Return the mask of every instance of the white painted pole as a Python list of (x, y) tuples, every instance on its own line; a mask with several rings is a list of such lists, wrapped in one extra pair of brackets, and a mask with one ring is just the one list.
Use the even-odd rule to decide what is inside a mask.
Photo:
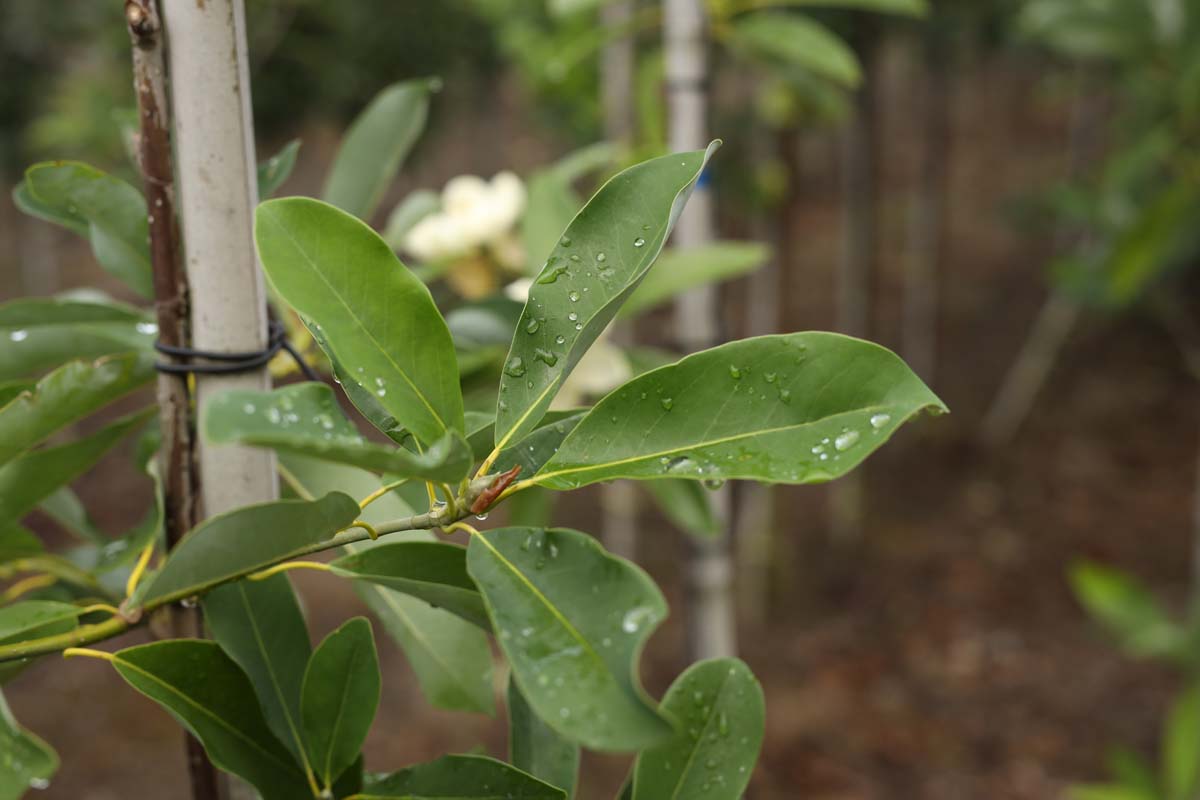
[[(705, 13), (701, 0), (664, 0), (664, 50), (667, 90), (669, 144), (672, 152), (703, 149), (710, 139), (707, 122), (707, 42)], [(690, 585), (691, 643), (694, 658), (703, 659), (733, 655), (736, 651), (736, 626), (728, 530), (720, 536), (695, 542), (689, 570)], [(676, 300), (676, 321), (679, 343), (689, 352), (711, 347), (720, 342), (720, 305), (717, 287), (710, 285), (687, 291)], [(703, 177), (676, 225), (674, 243), (681, 247), (703, 245), (713, 239), (713, 198)], [(719, 518), (727, 528), (731, 510), (731, 495), (728, 485), (710, 495)]]
[[(187, 274), (190, 287), (192, 346), (203, 351), (241, 352), (261, 350), (266, 346), (268, 318), (263, 280), (255, 255), (252, 230), (253, 211), (257, 201), (256, 175), (243, 0), (172, 0), (163, 4), (163, 16), (168, 36), (180, 212)], [(277, 494), (273, 455), (269, 451), (232, 446), (213, 447), (199, 442), (199, 474), (204, 516), (210, 516), (247, 504), (272, 500)], [(271, 384), (266, 368), (254, 372), (228, 376), (197, 376), (197, 403), (199, 415), (214, 396), (231, 389), (266, 389)]]

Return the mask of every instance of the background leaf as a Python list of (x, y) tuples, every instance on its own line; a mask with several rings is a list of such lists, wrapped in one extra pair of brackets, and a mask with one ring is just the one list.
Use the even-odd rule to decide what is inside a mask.
[(697, 481), (678, 479), (661, 479), (640, 483), (662, 513), (683, 532), (691, 535), (703, 537), (712, 537), (721, 533), (723, 528), (714, 511), (707, 490)]
[(747, 339), (706, 350), (634, 379), (600, 401), (561, 445), (558, 452), (533, 480), (552, 489), (566, 489), (617, 478), (687, 478), (699, 480), (749, 479), (767, 482), (809, 483), (830, 480), (852, 469), (887, 440), (902, 423), (923, 409), (944, 410), (944, 405), (896, 355), (873, 343), (829, 333), (800, 333)]
[(848, 88), (855, 88), (861, 83), (862, 71), (854, 51), (839, 37), (817, 22), (804, 16), (781, 13), (761, 12), (747, 15), (736, 20), (730, 30), (730, 41), (734, 48), (750, 56), (764, 61), (771, 65), (789, 66), (810, 72)]
[(683, 729), (672, 742), (639, 753), (634, 770), (633, 800), (662, 800), (666, 798), (710, 797), (714, 800), (740, 800), (748, 783), (762, 743), (765, 723), (762, 688), (747, 666), (738, 659), (726, 658), (695, 663), (674, 682), (663, 699), (662, 711), (678, 720)]
[(309, 755), (324, 785), (331, 786), (336, 778), (355, 761), (373, 721), (380, 697), (381, 683), (378, 659), (370, 624), (365, 618), (359, 617), (350, 620), (328, 635), (314, 652), (305, 671), (301, 709)]
[(298, 312), (319, 326), (338, 363), (354, 368), (348, 377), (375, 394), (380, 405), (428, 446), (451, 429), (463, 431), (463, 409), (453, 344), (445, 324), (426, 287), (402, 265), (383, 240), (364, 223), (329, 205), (306, 198), (286, 198), (262, 203), (257, 210), (255, 232), (260, 259), (275, 288)]
[(18, 800), (30, 788), (44, 789), (49, 785), (49, 781), (59, 767), (59, 760), (55, 752), (45, 742), (19, 725), (8, 706), (2, 694), (0, 694), (0, 800)]
[(672, 728), (649, 704), (636, 676), (637, 661), (643, 644), (667, 613), (665, 601), (649, 577), (634, 564), (607, 554), (594, 539), (576, 531), (563, 529), (503, 528), (473, 536), (468, 549), (468, 569), (482, 593), (499, 642), (511, 666), (514, 679), (538, 716), (564, 737), (596, 750), (629, 751), (658, 743), (672, 734)]
[(565, 230), (534, 283), (512, 341), (501, 379), (495, 438), (496, 446), (501, 449), (535, 428), (561, 384), (643, 278), (658, 255), (702, 170), (718, 144), (714, 142), (707, 150), (666, 156), (630, 167), (606, 182)]
[(264, 800), (291, 800), (312, 795), (306, 779), (285, 748), (275, 738), (266, 724), (249, 680), (216, 643), (193, 640), (170, 640), (124, 649), (114, 654), (112, 663), (117, 672), (135, 689), (161, 705), (200, 740), (212, 762), (218, 767), (241, 777), (257, 788)]
[(423, 130), (427, 114), (430, 94), (436, 84), (427, 78), (395, 83), (380, 92), (350, 126), (336, 155), (323, 192), (326, 201), (364, 220), (370, 218), (387, 188), (394, 179), (403, 161)]
[(1123, 648), (1140, 657), (1167, 657), (1186, 664), (1196, 662), (1195, 646), (1184, 627), (1175, 623), (1151, 593), (1131, 576), (1097, 563), (1081, 562), (1073, 566), (1070, 573), (1070, 580), (1076, 596), (1092, 617), (1118, 639)]
[(261, 201), (270, 198), (287, 179), (293, 170), (301, 143), (300, 139), (292, 139), (278, 153), (258, 165), (257, 172), (258, 196)]
[(376, 798), (403, 798), (407, 800), (492, 800), (499, 797), (527, 800), (565, 800), (564, 792), (497, 760), (485, 756), (465, 755), (447, 755), (435, 761), (405, 769), (383, 778), (367, 786), (361, 796), (362, 800), (372, 800)]
[(1200, 688), (1193, 687), (1182, 694), (1175, 702), (1171, 709), (1164, 729), (1163, 750), (1163, 775), (1166, 800), (1189, 800), (1195, 797), (1200, 784)]
[(691, 288), (731, 279), (750, 272), (763, 265), (769, 255), (768, 247), (758, 242), (721, 241), (689, 248), (670, 248), (663, 251), (652, 269), (621, 309), (620, 316), (628, 318), (669, 300)]
[(70, 359), (91, 358), (132, 351), (150, 351), (157, 335), (157, 327), (136, 309), (114, 304), (50, 298), (24, 298), (0, 305), (0, 340), (6, 343), (0, 350), (0, 380), (10, 380), (57, 366)]
[(552, 785), (564, 790), (569, 798), (573, 796), (578, 774), (581, 753), (578, 745), (564, 739), (538, 718), (529, 706), (516, 684), (510, 678), (507, 694), (509, 722), (509, 761), (516, 767)]

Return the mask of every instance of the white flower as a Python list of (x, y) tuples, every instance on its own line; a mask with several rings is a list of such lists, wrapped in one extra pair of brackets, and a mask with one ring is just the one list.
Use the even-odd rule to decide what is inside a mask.
[(511, 282), (504, 287), (504, 292), (507, 297), (515, 301), (522, 303), (527, 302), (529, 293), (533, 283), (533, 279), (529, 278), (521, 278)]
[(404, 249), (422, 261), (436, 261), (457, 258), (480, 247), (494, 245), (498, 251), (511, 258), (514, 254), (506, 239), (524, 211), (526, 198), (524, 184), (515, 174), (505, 171), (498, 174), (489, 182), (475, 175), (456, 176), (446, 184), (441, 195), (441, 210), (427, 216), (411, 229), (404, 240)]

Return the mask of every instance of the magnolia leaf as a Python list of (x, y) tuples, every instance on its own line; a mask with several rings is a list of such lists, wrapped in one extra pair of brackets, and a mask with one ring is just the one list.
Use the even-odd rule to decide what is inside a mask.
[(292, 139), (278, 153), (258, 165), (257, 172), (258, 197), (262, 200), (270, 198), (275, 192), (289, 177), (293, 169), (302, 142), (298, 139)]
[(398, 478), (414, 478), (442, 482), (456, 482), (466, 475), (472, 465), (472, 453), (461, 433), (450, 430), (420, 455), (404, 449), (367, 442), (342, 412), (331, 388), (322, 383), (305, 382), (270, 391), (229, 391), (213, 399), (205, 414), (205, 434), (212, 442), (235, 443), (271, 448), (385, 473)]
[(0, 466), (0, 526), (14, 522), (33, 509), (45, 498), (91, 468), (115, 445), (130, 432), (143, 424), (155, 413), (155, 409), (149, 409), (114, 423), (89, 436), (65, 445), (32, 451), (16, 458)]
[[(98, 529), (75, 492), (67, 486), (61, 486), (38, 503), (38, 508), (67, 531), (83, 541), (101, 545), (109, 545), (110, 541), (103, 531)], [(0, 466), (0, 474), (4, 470)]]
[(210, 587), (251, 571), (310, 552), (356, 520), (360, 510), (357, 502), (342, 493), (332, 492), (317, 501), (285, 500), (247, 506), (211, 517), (189, 532), (174, 549), (142, 598), (143, 604), (187, 597), (187, 592)]
[(83, 163), (64, 161), (53, 161), (33, 165), (25, 172), (25, 184), (41, 209), (53, 209), (51, 220), (70, 219), (69, 228), (78, 231), (81, 223), (85, 223), (93, 252), (100, 265), (143, 297), (154, 297), (149, 247), (149, 231), (145, 201), (140, 192), (132, 186)]
[(605, 183), (565, 230), (531, 288), (504, 367), (497, 409), (495, 444), (500, 450), (536, 427), (566, 377), (641, 282), (661, 250), (692, 189), (719, 142), (712, 143), (707, 150), (665, 156), (628, 168)]
[(677, 679), (663, 699), (662, 711), (679, 721), (685, 728), (671, 742), (640, 752), (634, 770), (632, 800), (659, 800), (663, 798), (705, 797), (714, 800), (739, 800), (747, 786), (762, 743), (765, 723), (765, 714), (762, 688), (747, 666), (738, 659), (722, 658), (694, 664)]
[[(423, 600), (405, 595), (377, 584), (355, 580), (355, 590), (402, 649), (412, 666), (423, 693), (432, 705), (441, 709), (490, 714), (494, 711), (491, 651), (484, 631), (442, 609), (433, 608)], [(380, 487), (380, 478), (358, 469), (285, 454), (281, 460), (289, 477), (310, 494), (340, 489), (364, 497)], [(389, 492), (363, 509), (360, 518), (371, 524), (408, 515), (415, 511), (394, 492)], [(348, 553), (364, 553), (376, 547), (386, 547), (397, 541), (432, 541), (432, 534), (424, 531), (409, 531), (390, 535), (377, 544), (362, 542), (344, 548)]]
[(493, 471), (498, 472), (505, 472), (518, 465), (522, 468), (522, 475), (532, 475), (538, 472), (544, 464), (554, 456), (563, 441), (584, 417), (584, 413), (575, 412), (570, 415), (554, 421), (549, 421), (514, 444), (502, 450), (496, 459)]
[(0, 763), (0, 800), (19, 800), (28, 789), (48, 789), (50, 779), (59, 768), (59, 759), (53, 749), (38, 737), (20, 726), (8, 706), (2, 694), (0, 694)]
[(746, 15), (736, 20), (730, 28), (730, 40), (734, 47), (752, 56), (774, 64), (796, 67), (823, 77), (848, 88), (858, 87), (862, 78), (862, 71), (857, 57), (850, 46), (824, 26), (807, 17), (793, 14), (764, 12)]
[(451, 430), (463, 431), (463, 408), (452, 340), (427, 288), (402, 265), (384, 241), (363, 222), (330, 205), (307, 198), (286, 198), (264, 202), (257, 210), (255, 231), (260, 259), (277, 292), (301, 314), (319, 327), (337, 362), (355, 371), (347, 376), (373, 393), (380, 404), (427, 446)]
[(73, 358), (91, 358), (132, 351), (151, 351), (157, 332), (157, 327), (136, 309), (103, 303), (41, 298), (27, 298), (0, 305), (0, 340), (6, 344), (0, 350), (0, 380), (11, 380), (53, 367)]
[(615, 478), (649, 479), (666, 477), (702, 480), (748, 479), (765, 482), (808, 483), (830, 480), (849, 471), (885, 442), (900, 425), (922, 410), (945, 411), (945, 406), (896, 355), (877, 345), (837, 334), (799, 333), (746, 339), (706, 350), (635, 378), (600, 401), (572, 432), (532, 481), (560, 491)]
[(152, 355), (131, 353), (102, 358), (92, 363), (72, 361), (53, 371), (40, 380), (32, 392), (21, 394), (0, 409), (0, 465), (7, 462), (61, 428), (93, 412), (151, 380), (154, 375)]
[(369, 219), (424, 127), (431, 93), (438, 84), (426, 78), (395, 83), (381, 91), (352, 123), (334, 159), (323, 194), (323, 200), (365, 220)]
[(581, 752), (578, 745), (563, 738), (534, 714), (516, 684), (510, 678), (507, 695), (509, 722), (509, 757), (513, 766), (565, 791), (568, 798), (573, 796), (579, 770)]
[(1192, 687), (1181, 695), (1172, 706), (1164, 727), (1162, 770), (1166, 800), (1188, 800), (1195, 797), (1200, 787), (1200, 759), (1196, 758), (1200, 750), (1200, 688)]
[(643, 487), (666, 517), (682, 531), (690, 535), (706, 538), (718, 536), (724, 529), (716, 515), (706, 490), (699, 482), (681, 479), (662, 479), (642, 482)]
[(0, 565), (18, 559), (38, 555), (44, 552), (40, 540), (32, 533), (19, 525), (9, 524), (0, 526)]
[(312, 650), (304, 617), (294, 591), (287, 575), (276, 575), (262, 581), (241, 580), (219, 587), (203, 597), (204, 618), (222, 649), (243, 671), (251, 682), (268, 727), (299, 763), (306, 763), (307, 754), (301, 724), (301, 689), (305, 671)]
[(607, 554), (591, 536), (567, 529), (504, 528), (473, 535), (468, 550), (468, 570), (483, 595), (493, 629), (512, 668), (513, 679), (540, 718), (561, 735), (595, 750), (630, 751), (660, 743), (674, 733), (671, 725), (653, 709), (637, 679), (637, 659), (646, 640), (667, 613), (666, 603), (650, 578), (634, 564)]
[(621, 309), (620, 317), (631, 317), (667, 301), (692, 288), (728, 280), (750, 272), (763, 265), (769, 256), (767, 245), (755, 242), (719, 241), (704, 245), (687, 248), (671, 248), (664, 250), (651, 271)]
[(114, 668), (132, 687), (162, 706), (199, 739), (213, 764), (244, 779), (256, 788), (264, 800), (291, 800), (312, 795), (303, 772), (267, 726), (250, 682), (238, 666), (213, 642), (181, 639), (163, 641), (124, 649), (110, 656)]
[(515, 800), (565, 800), (566, 795), (563, 790), (547, 784), (507, 764), (485, 756), (469, 755), (449, 755), (428, 763), (407, 768), (369, 783), (360, 794), (354, 796), (356, 800), (381, 800), (385, 798), (401, 798), (405, 800), (495, 800), (511, 798)]
[(1108, 629), (1131, 654), (1141, 657), (1165, 657), (1187, 664), (1196, 662), (1195, 645), (1184, 626), (1177, 624), (1147, 588), (1125, 573), (1091, 562), (1080, 562), (1072, 567), (1069, 579), (1077, 598), (1095, 620)]
[(51, 630), (55, 633), (66, 632), (76, 627), (78, 617), (84, 612), (82, 607), (55, 601), (27, 600), (0, 607), (0, 641), (8, 642), (23, 641), (45, 635)]
[(331, 786), (337, 777), (356, 760), (376, 712), (380, 696), (381, 682), (378, 660), (370, 624), (365, 618), (359, 617), (348, 621), (330, 634), (313, 653), (304, 674), (301, 709), (309, 756), (317, 774), (325, 786)]
[(481, 596), (466, 571), (466, 549), (449, 543), (422, 541), (408, 541), (382, 544), (341, 557), (329, 564), (335, 573), (343, 577), (370, 582), (424, 600), (435, 607), (442, 608), (486, 630), (491, 629)]

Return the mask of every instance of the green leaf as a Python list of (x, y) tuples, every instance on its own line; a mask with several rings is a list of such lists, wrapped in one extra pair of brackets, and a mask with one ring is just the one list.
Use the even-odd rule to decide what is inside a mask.
[(466, 549), (454, 544), (424, 541), (409, 541), (382, 544), (341, 557), (330, 564), (335, 574), (348, 578), (366, 581), (424, 600), (433, 606), (442, 608), (489, 631), (490, 626), (480, 594), (466, 571)]
[(730, 29), (730, 40), (734, 47), (752, 56), (772, 64), (799, 68), (849, 88), (857, 87), (861, 81), (861, 68), (854, 52), (843, 40), (823, 26), (809, 18), (791, 14), (766, 12), (750, 14), (736, 20)]
[(257, 172), (258, 197), (262, 200), (269, 199), (288, 178), (292, 172), (301, 143), (300, 139), (292, 139), (278, 153), (258, 165)]
[(722, 658), (694, 664), (677, 679), (663, 699), (662, 711), (678, 720), (686, 728), (672, 742), (639, 753), (634, 772), (633, 800), (665, 800), (669, 798), (705, 797), (714, 800), (739, 800), (748, 783), (762, 743), (765, 723), (765, 714), (762, 688), (747, 666), (738, 659)]
[(0, 525), (0, 565), (18, 559), (42, 554), (44, 549), (37, 537), (27, 530), (18, 525), (10, 524), (8, 525)]
[(1073, 786), (1068, 790), (1068, 797), (1072, 800), (1161, 800), (1157, 794), (1147, 793), (1144, 789), (1114, 783), (1110, 784), (1079, 785)]
[[(441, 709), (491, 714), (494, 710), (491, 651), (484, 631), (442, 609), (433, 608), (422, 600), (404, 595), (379, 585), (355, 581), (355, 590), (384, 626), (389, 635), (399, 644), (412, 666), (423, 693), (432, 705)], [(363, 497), (380, 487), (379, 479), (369, 473), (349, 467), (288, 455), (281, 459), (289, 474), (312, 494), (340, 489)], [(369, 505), (359, 517), (373, 524), (410, 514), (414, 511), (392, 491)], [(390, 535), (387, 541), (432, 541), (432, 535), (421, 530)], [(388, 545), (383, 542), (369, 546), (366, 542), (345, 547), (346, 552), (357, 553)]]
[(769, 255), (768, 246), (755, 242), (720, 241), (687, 249), (673, 248), (665, 250), (645, 279), (621, 309), (620, 317), (628, 318), (667, 301), (692, 288), (728, 280), (751, 272), (764, 264)]
[(299, 763), (305, 763), (307, 753), (301, 731), (301, 690), (305, 668), (312, 650), (304, 617), (295, 593), (286, 575), (276, 575), (262, 581), (240, 580), (216, 589), (203, 597), (204, 616), (214, 638), (224, 651), (245, 673), (253, 687), (268, 727)]
[(670, 724), (653, 709), (637, 679), (637, 662), (642, 646), (667, 612), (666, 603), (650, 578), (637, 566), (606, 553), (594, 539), (580, 532), (563, 529), (507, 528), (473, 535), (468, 550), (468, 569), (484, 597), (488, 613), (518, 685), (537, 715), (562, 736), (596, 750), (629, 751), (659, 743), (674, 733)]
[(381, 405), (379, 398), (366, 387), (360, 385), (351, 377), (349, 372), (336, 357), (323, 330), (312, 322), (304, 320), (305, 327), (329, 360), (334, 379), (341, 387), (347, 397), (367, 421), (398, 444), (403, 444), (408, 434), (398, 420)]
[(82, 611), (82, 607), (54, 601), (30, 600), (15, 603), (0, 608), (0, 641), (22, 641), (47, 635), (50, 631), (55, 634), (73, 630)]
[[(86, 509), (73, 490), (66, 486), (62, 486), (39, 501), (39, 509), (46, 514), (62, 527), (83, 541), (103, 545), (110, 543), (108, 537), (96, 527)], [(0, 467), (0, 475), (4, 468)]]
[(1117, 638), (1123, 648), (1135, 656), (1152, 658), (1165, 657), (1188, 662), (1195, 662), (1194, 647), (1184, 627), (1176, 623), (1148, 590), (1132, 577), (1120, 571), (1092, 562), (1081, 562), (1073, 565), (1069, 576), (1075, 595), (1091, 616)]
[(926, 0), (766, 0), (757, 7), (794, 7), (840, 9), (863, 11), (917, 17), (927, 16), (930, 9)]
[(573, 796), (579, 770), (581, 752), (579, 746), (562, 738), (535, 715), (515, 683), (510, 678), (507, 695), (509, 722), (509, 759), (514, 766), (552, 785), (563, 789), (569, 798)]
[(112, 656), (113, 667), (132, 687), (162, 706), (200, 740), (213, 764), (244, 779), (255, 787), (265, 800), (291, 800), (312, 795), (305, 776), (267, 726), (250, 683), (238, 666), (213, 642), (190, 640), (170, 640), (123, 649)]
[(47, 788), (50, 779), (59, 768), (59, 760), (54, 750), (41, 739), (18, 724), (2, 694), (0, 694), (0, 765), (0, 800), (18, 800), (31, 788), (42, 789)]
[(35, 381), (19, 379), (17, 380), (0, 381), (0, 408), (2, 408), (22, 393), (28, 391), (32, 391), (35, 385)]
[(723, 531), (723, 527), (717, 517), (704, 487), (696, 481), (677, 479), (652, 480), (641, 483), (661, 512), (683, 532), (703, 538), (715, 537)]
[(255, 232), (261, 261), (276, 290), (303, 315), (320, 328), (339, 363), (355, 369), (349, 377), (372, 392), (381, 406), (415, 434), (423, 444), (431, 444), (451, 429), (463, 431), (463, 409), (453, 346), (448, 330), (426, 287), (406, 269), (382, 239), (361, 221), (329, 205), (306, 198), (288, 198), (263, 202), (257, 210)]
[(401, 770), (368, 785), (355, 800), (375, 800), (385, 798), (402, 798), (406, 800), (546, 800), (565, 800), (566, 796), (562, 790), (549, 785), (513, 767), (488, 757), (472, 755), (447, 755), (435, 761)]
[(1163, 772), (1166, 800), (1192, 800), (1200, 786), (1200, 688), (1193, 687), (1181, 695), (1171, 709), (1165, 726), (1163, 748)]
[(313, 653), (304, 675), (301, 711), (309, 755), (315, 770), (324, 785), (331, 786), (336, 778), (356, 760), (376, 712), (380, 696), (381, 683), (378, 659), (370, 624), (365, 618), (359, 617), (348, 621), (328, 636)]
[(209, 518), (186, 535), (172, 552), (142, 598), (144, 604), (175, 597), (181, 592), (213, 586), (249, 571), (268, 566), (282, 560), (311, 552), (315, 546), (327, 541), (358, 518), (359, 504), (345, 494), (333, 492), (316, 501), (285, 500), (247, 506)]
[(533, 480), (540, 485), (561, 490), (618, 478), (686, 478), (700, 480), (750, 479), (766, 482), (809, 483), (833, 479), (849, 471), (885, 442), (902, 423), (924, 409), (945, 410), (945, 406), (895, 354), (875, 344), (837, 334), (797, 333), (741, 340), (697, 353), (671, 365), (646, 373), (615, 390), (592, 409)]
[(234, 442), (338, 462), (394, 476), (452, 483), (466, 476), (472, 464), (472, 453), (461, 433), (451, 430), (421, 455), (406, 450), (367, 442), (342, 412), (331, 388), (320, 382), (303, 382), (271, 391), (229, 391), (214, 399), (205, 413), (205, 433), (210, 441), (221, 443)]
[(389, 215), (388, 221), (382, 235), (384, 239), (393, 250), (403, 250), (406, 236), (413, 227), (425, 217), (439, 210), (441, 205), (440, 194), (429, 190), (417, 190), (408, 194), (393, 210)]
[(694, 185), (719, 143), (714, 141), (707, 150), (666, 156), (633, 166), (612, 178), (597, 192), (566, 229), (534, 283), (514, 335), (501, 380), (495, 437), (496, 448), (502, 449), (536, 427), (566, 377), (641, 282), (663, 246)]
[(584, 417), (584, 413), (576, 412), (571, 415), (554, 421), (548, 422), (514, 444), (502, 450), (495, 461), (493, 472), (504, 472), (518, 465), (522, 466), (522, 475), (533, 475), (557, 452), (563, 441), (575, 428)]
[(61, 428), (76, 421), (150, 381), (154, 375), (152, 356), (133, 353), (102, 358), (93, 363), (74, 361), (66, 364), (41, 379), (31, 393), (20, 395), (0, 409), (0, 465), (7, 462)]
[(91, 468), (116, 444), (130, 432), (140, 426), (155, 413), (155, 409), (149, 409), (116, 422), (91, 435), (65, 445), (33, 451), (0, 466), (0, 525), (15, 522), (62, 486), (68, 483)]
[(101, 266), (143, 297), (153, 297), (152, 267), (150, 262), (147, 211), (143, 197), (133, 186), (80, 162), (56, 161), (32, 165), (26, 172), (25, 179), (28, 190), (41, 208), (53, 209), (52, 216), (71, 220), (70, 229), (78, 230), (78, 220), (85, 221), (93, 253)]
[(26, 298), (0, 305), (0, 340), (6, 343), (0, 350), (0, 380), (10, 380), (57, 366), (73, 358), (92, 358), (135, 350), (150, 351), (158, 330), (140, 311), (124, 306), (64, 299)]
[(88, 234), (88, 222), (76, 213), (70, 213), (66, 207), (61, 207), (42, 202), (32, 192), (27, 181), (23, 180), (14, 187), (12, 195), (14, 205), (24, 213), (47, 222), (65, 227), (78, 235), (86, 238)]
[(395, 83), (381, 91), (351, 125), (336, 155), (322, 196), (324, 200), (364, 220), (370, 218), (387, 188), (394, 179), (402, 163), (424, 128), (431, 92), (437, 84), (427, 78)]

